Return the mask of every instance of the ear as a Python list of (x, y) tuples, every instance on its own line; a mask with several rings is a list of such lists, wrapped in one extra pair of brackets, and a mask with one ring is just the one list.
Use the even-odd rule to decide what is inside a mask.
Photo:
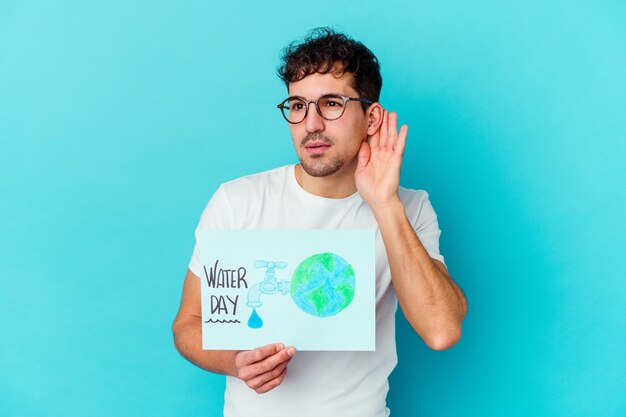
[(371, 136), (378, 131), (382, 123), (383, 117), (383, 109), (380, 103), (376, 102), (369, 106), (366, 113), (366, 119), (368, 124), (367, 131), (367, 135)]

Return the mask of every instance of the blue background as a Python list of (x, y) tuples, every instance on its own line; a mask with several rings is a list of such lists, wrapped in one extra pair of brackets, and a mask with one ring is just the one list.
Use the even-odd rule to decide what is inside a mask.
[(330, 24), (364, 42), (381, 60), (384, 85), (381, 101), (411, 127), (402, 178), (403, 186), (428, 190), (442, 227), (441, 249), (451, 273), (470, 299), (462, 341), (447, 352), (430, 351), (399, 314), (398, 336), (399, 365), (390, 379), (389, 405), (394, 416), (626, 416), (626, 283), (625, 246), (626, 64), (626, 4), (622, 1), (536, 1), (272, 2), (239, 2), (5, 1), (0, 2), (0, 324), (0, 416), (211, 416), (221, 414), (224, 380), (186, 363), (173, 348), (170, 326), (176, 312), (199, 215), (219, 182), (296, 161), (287, 127), (275, 107), (287, 94), (275, 74), (281, 48), (313, 27)]

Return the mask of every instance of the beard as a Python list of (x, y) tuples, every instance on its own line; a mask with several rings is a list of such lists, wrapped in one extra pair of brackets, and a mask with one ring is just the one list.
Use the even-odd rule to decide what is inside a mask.
[(315, 158), (311, 161), (306, 161), (300, 158), (300, 162), (302, 167), (307, 174), (313, 177), (323, 177), (331, 175), (335, 173), (344, 165), (344, 161), (336, 157), (335, 157), (328, 161), (324, 161), (320, 160), (316, 161), (315, 159), (320, 159), (320, 157)]
[[(323, 155), (312, 155), (310, 160), (306, 160), (302, 157), (299, 157), (300, 162), (302, 167), (307, 174), (313, 177), (323, 177), (331, 175), (337, 172), (344, 164), (344, 160), (336, 156), (325, 162)], [(319, 133), (309, 133), (301, 142), (301, 146), (304, 147), (306, 143), (313, 140), (321, 141), (332, 146), (335, 142), (328, 137)]]

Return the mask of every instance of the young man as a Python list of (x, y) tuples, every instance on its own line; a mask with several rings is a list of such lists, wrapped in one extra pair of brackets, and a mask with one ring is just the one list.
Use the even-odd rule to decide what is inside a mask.
[(201, 217), (199, 228), (249, 228), (376, 229), (376, 352), (296, 352), (294, 347), (277, 343), (247, 351), (202, 351), (201, 346), (200, 265), (196, 246), (185, 281), (181, 305), (173, 326), (176, 347), (183, 356), (203, 369), (227, 375), (224, 416), (339, 416), (380, 417), (390, 415), (386, 403), (389, 375), (397, 363), (394, 318), (398, 302), (411, 325), (431, 349), (442, 350), (453, 346), (461, 336), (461, 325), (467, 310), (465, 297), (448, 273), (438, 249), (439, 229), (437, 219), (426, 192), (399, 188), (400, 167), (408, 129), (406, 125), (397, 130), (397, 114), (387, 112), (378, 102), (382, 81), (377, 59), (364, 45), (324, 27), (313, 32), (302, 43), (290, 45), (285, 51), (279, 74), (287, 86), (289, 98), (278, 105), (290, 127), (293, 143), (300, 163), (241, 178), (221, 185), (209, 202)]

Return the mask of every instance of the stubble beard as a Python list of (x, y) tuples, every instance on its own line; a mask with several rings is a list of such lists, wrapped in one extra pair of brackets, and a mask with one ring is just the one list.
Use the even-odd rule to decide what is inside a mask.
[[(327, 162), (321, 161), (311, 162), (300, 159), (301, 166), (307, 174), (313, 177), (322, 177), (329, 176), (335, 173), (341, 169), (344, 163), (340, 158), (334, 157)], [(317, 156), (313, 159), (318, 159), (323, 156)]]
[[(313, 177), (322, 177), (329, 176), (340, 170), (343, 166), (345, 161), (337, 156), (333, 157), (329, 161), (324, 161), (325, 155), (312, 155), (310, 161), (304, 159), (304, 157), (299, 158), (302, 167), (307, 174)], [(307, 135), (301, 142), (301, 146), (304, 147), (307, 142), (314, 140), (320, 140), (330, 145), (334, 145), (334, 141), (324, 135), (317, 133), (313, 133)]]

